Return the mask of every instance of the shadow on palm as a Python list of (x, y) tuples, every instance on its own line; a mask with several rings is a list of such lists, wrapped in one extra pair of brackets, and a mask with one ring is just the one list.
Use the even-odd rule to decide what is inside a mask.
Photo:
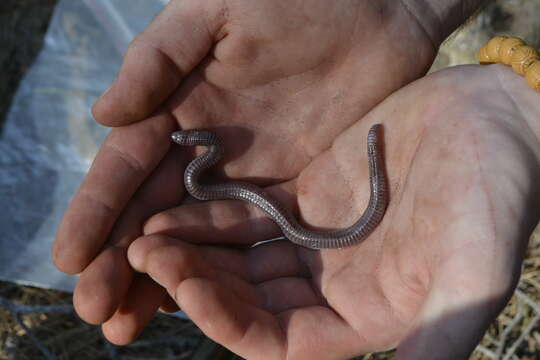
[[(483, 68), (473, 66), (450, 69), (422, 79), (392, 95), (337, 138), (329, 149), (313, 159), (296, 178), (266, 188), (296, 211), (307, 226), (323, 229), (343, 228), (354, 222), (366, 207), (369, 196), (366, 150), (366, 133), (373, 123), (383, 123), (385, 128), (385, 157), (390, 186), (390, 205), (383, 221), (371, 236), (359, 245), (339, 250), (315, 251), (297, 247), (286, 241), (273, 242), (248, 249), (234, 249), (209, 244), (250, 244), (278, 235), (278, 229), (257, 210), (236, 201), (223, 201), (185, 205), (157, 214), (146, 223), (144, 237), (134, 241), (129, 250), (130, 263), (135, 269), (147, 273), (164, 287), (180, 306), (208, 336), (247, 358), (266, 358), (263, 354), (297, 358), (338, 358), (399, 346), (398, 355), (408, 359), (428, 348), (445, 349), (460, 343), (465, 354), (471, 351), (489, 323), (500, 310), (515, 287), (528, 237), (538, 219), (538, 190), (533, 188), (531, 179), (538, 178), (540, 156), (537, 96), (506, 69), (498, 66)], [(226, 148), (236, 140), (225, 137)], [(264, 168), (264, 161), (255, 164)]]

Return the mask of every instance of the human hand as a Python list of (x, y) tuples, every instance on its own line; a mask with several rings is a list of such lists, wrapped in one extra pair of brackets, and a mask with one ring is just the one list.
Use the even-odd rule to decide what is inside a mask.
[(390, 186), (390, 204), (382, 223), (362, 244), (339, 250), (315, 251), (299, 247), (287, 241), (273, 242), (247, 249), (236, 249), (210, 245), (223, 233), (223, 243), (252, 243), (280, 233), (276, 226), (262, 220), (260, 211), (237, 201), (219, 201), (180, 206), (155, 215), (145, 225), (145, 236), (135, 240), (128, 250), (129, 261), (136, 270), (148, 274), (167, 289), (168, 293), (206, 335), (247, 359), (344, 359), (367, 352), (398, 348), (396, 359), (467, 359), (489, 324), (504, 306), (515, 288), (528, 238), (540, 217), (540, 190), (534, 180), (540, 177), (540, 97), (508, 68), (497, 65), (488, 67), (472, 66), (453, 68), (428, 76), (395, 93), (336, 139), (331, 147), (313, 160), (296, 178), (267, 188), (273, 194), (288, 194), (290, 208), (296, 203), (304, 223), (321, 228), (339, 228), (351, 225), (366, 206), (369, 198), (365, 134), (372, 123), (384, 123), (384, 151)]
[[(182, 168), (190, 155), (170, 146), (169, 133), (178, 128), (211, 128), (223, 137), (236, 139), (228, 147), (228, 162), (221, 175), (237, 178), (242, 177), (265, 186), (295, 178), (320, 153), (330, 146), (334, 138), (394, 90), (422, 75), (430, 65), (437, 45), (455, 26), (445, 22), (445, 18), (457, 19), (452, 10), (460, 1), (434, 2), (425, 16), (416, 5), (426, 1), (311, 1), (308, 6), (303, 1), (231, 1), (225, 2), (185, 0), (172, 2), (147, 30), (134, 41), (128, 52), (117, 80), (93, 108), (96, 119), (106, 125), (131, 125), (114, 128), (102, 147), (89, 173), (63, 219), (53, 251), (53, 258), (58, 268), (68, 273), (82, 273), (73, 298), (77, 311), (85, 321), (103, 325), (105, 335), (115, 343), (131, 342), (160, 305), (169, 310), (175, 308), (161, 288), (144, 276), (135, 276), (126, 259), (126, 248), (139, 234), (146, 219), (153, 214), (177, 205), (185, 195), (180, 187)], [(228, 235), (220, 233), (220, 241)]]

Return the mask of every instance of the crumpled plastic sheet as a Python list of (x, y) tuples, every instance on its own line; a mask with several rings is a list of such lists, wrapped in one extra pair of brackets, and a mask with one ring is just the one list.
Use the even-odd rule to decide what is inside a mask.
[(0, 134), (0, 204), (2, 211), (0, 218), (0, 279), (23, 284), (68, 291), (73, 290), (77, 278), (59, 272), (52, 264), (50, 253), (53, 241), (62, 216), (71, 198), (80, 184), (108, 130), (94, 122), (90, 112), (91, 106), (116, 75), (121, 63), (123, 53), (134, 36), (145, 28), (168, 0), (61, 0), (57, 5), (45, 39), (44, 47), (36, 61), (23, 80), (15, 96), (4, 127)]

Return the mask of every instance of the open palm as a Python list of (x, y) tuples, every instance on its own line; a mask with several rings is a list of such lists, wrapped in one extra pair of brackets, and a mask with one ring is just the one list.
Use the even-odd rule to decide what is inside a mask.
[[(101, 324), (108, 339), (120, 345), (134, 340), (159, 307), (173, 311), (177, 306), (160, 285), (131, 268), (150, 273), (180, 303), (176, 288), (182, 278), (202, 277), (217, 285), (230, 282), (240, 300), (213, 315), (230, 316), (231, 332), (201, 318), (189, 304), (180, 304), (210, 336), (250, 358), (294, 354), (299, 358), (323, 347), (330, 358), (402, 344), (419, 312), (426, 308), (436, 282), (433, 271), (445, 244), (452, 245), (457, 231), (468, 226), (456, 227), (451, 205), (442, 216), (434, 216), (463, 195), (455, 176), (473, 177), (470, 135), (462, 125), (488, 106), (489, 100), (477, 104), (457, 92), (457, 74), (423, 81), (367, 113), (392, 92), (425, 73), (445, 32), (434, 34), (420, 24), (406, 5), (425, 1), (225, 1), (175, 0), (131, 45), (117, 80), (93, 108), (97, 121), (114, 127), (63, 219), (53, 251), (56, 266), (67, 273), (82, 273), (73, 299), (78, 313), (87, 322)], [(194, 153), (172, 145), (169, 136), (174, 129), (209, 128), (226, 140), (227, 156), (214, 175), (222, 179), (243, 179), (264, 186), (289, 207), (310, 227), (339, 228), (352, 223), (365, 207), (368, 193), (365, 141), (368, 127), (375, 122), (383, 122), (392, 199), (385, 221), (363, 245), (339, 252), (315, 253), (280, 242), (245, 251), (187, 245), (196, 243), (249, 244), (278, 235), (277, 228), (258, 211), (245, 204), (229, 202), (177, 206), (186, 197), (181, 185), (183, 169)], [(174, 251), (169, 261), (145, 261), (144, 246), (161, 247), (161, 240), (186, 248)], [(204, 312), (212, 310), (211, 304), (200, 300), (217, 298), (194, 290), (181, 292)], [(529, 204), (515, 196), (529, 190), (515, 185), (508, 196), (518, 203), (511, 212), (516, 219)], [(272, 351), (253, 350), (262, 344), (242, 336), (250, 325), (249, 332), (267, 339)], [(524, 130), (517, 136), (486, 142), (498, 150), (499, 143), (523, 144)], [(520, 257), (504, 253), (509, 262), (504, 270), (514, 280)], [(487, 200), (474, 202), (483, 206), (466, 218), (482, 233), (475, 216), (486, 213)], [(233, 304), (260, 314), (267, 320), (253, 323), (259, 314), (240, 318)], [(515, 155), (511, 165), (531, 166), (531, 155)], [(154, 242), (141, 239), (133, 244), (128, 263), (127, 248), (142, 234), (153, 234)], [(181, 276), (171, 283), (164, 280), (166, 264), (172, 266), (169, 276)], [(523, 118), (504, 96), (509, 114)], [(526, 176), (522, 168), (501, 174)], [(460, 149), (443, 152), (445, 142)], [(496, 231), (518, 232), (505, 224)], [(455, 128), (442, 129), (457, 119), (461, 121)], [(481, 91), (468, 81), (470, 94)], [(186, 270), (174, 269), (176, 258)], [(181, 256), (185, 250), (199, 255)], [(330, 322), (337, 326), (332, 338)], [(501, 286), (508, 292), (512, 281)], [(450, 225), (441, 235), (445, 220)], [(450, 156), (463, 156), (463, 163)], [(307, 306), (319, 305), (313, 313)], [(460, 250), (472, 254), (464, 245)], [(223, 285), (214, 294), (222, 294)]]
[[(266, 186), (294, 179), (319, 154), (329, 148), (335, 137), (360, 118), (393, 91), (424, 74), (435, 54), (435, 47), (428, 34), (402, 2), (388, 1), (259, 1), (241, 0), (218, 2), (214, 1), (174, 0), (130, 46), (117, 79), (94, 107), (94, 116), (103, 124), (115, 126), (101, 148), (83, 184), (67, 210), (59, 230), (53, 253), (55, 264), (66, 273), (82, 273), (75, 292), (74, 301), (78, 314), (89, 323), (103, 324), (107, 337), (118, 344), (132, 341), (160, 305), (167, 308), (170, 302), (161, 288), (144, 276), (136, 276), (126, 260), (127, 246), (142, 233), (142, 226), (151, 215), (179, 204), (184, 195), (180, 185), (183, 167), (191, 152), (171, 146), (170, 135), (176, 128), (210, 128), (228, 140), (226, 166), (218, 170), (222, 177), (241, 178)], [(215, 227), (216, 241), (238, 233)], [(293, 188), (278, 194), (283, 201), (295, 201)], [(266, 237), (269, 226), (260, 225), (260, 238)]]
[(152, 217), (145, 225), (145, 234), (131, 245), (128, 254), (134, 268), (149, 275), (167, 289), (177, 303), (207, 335), (248, 359), (342, 359), (363, 353), (398, 346), (399, 359), (435, 358), (435, 352), (446, 359), (466, 358), (492, 320), (502, 308), (515, 287), (528, 237), (539, 218), (539, 190), (533, 188), (533, 179), (540, 175), (540, 130), (538, 96), (507, 68), (496, 66), (485, 68), (472, 66), (451, 69), (425, 78), (397, 92), (337, 138), (329, 149), (317, 157), (295, 179), (267, 187), (268, 191), (288, 202), (309, 226), (327, 229), (348, 226), (363, 211), (369, 198), (365, 134), (372, 123), (381, 122), (385, 125), (385, 151), (391, 198), (385, 218), (375, 232), (361, 244), (340, 250), (312, 251), (281, 240), (246, 249), (233, 249), (208, 244), (252, 243), (280, 233), (257, 209), (237, 201), (220, 201), (185, 205), (167, 210)]

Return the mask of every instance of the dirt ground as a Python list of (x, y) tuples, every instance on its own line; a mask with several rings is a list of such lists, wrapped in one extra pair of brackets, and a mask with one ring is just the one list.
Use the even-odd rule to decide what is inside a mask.
[[(219, 359), (233, 359), (238, 358), (207, 338), (190, 322), (159, 315), (134, 345), (120, 348), (106, 342), (97, 327), (88, 325), (79, 320), (72, 309), (70, 294), (0, 282), (0, 359)], [(474, 360), (494, 359), (515, 360), (540, 359), (540, 234), (536, 234), (531, 240), (521, 282), (512, 301), (490, 328), (481, 344), (473, 356)], [(45, 31), (56, 0), (0, 0), (0, 127), (19, 83), (41, 48)], [(491, 36), (498, 34), (518, 36), (539, 47), (540, 40), (540, 0), (499, 0), (490, 5), (444, 43), (431, 71), (450, 66), (476, 62), (474, 54)], [(381, 354), (370, 354), (358, 359), (392, 359), (392, 352)]]

